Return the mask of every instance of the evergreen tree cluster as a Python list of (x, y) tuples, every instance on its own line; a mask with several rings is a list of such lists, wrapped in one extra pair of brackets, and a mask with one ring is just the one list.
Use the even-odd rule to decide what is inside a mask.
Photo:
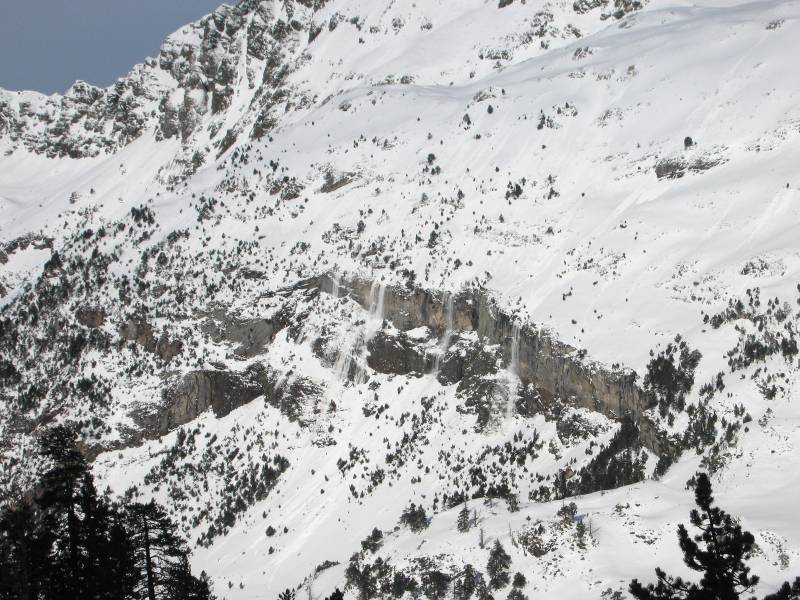
[(691, 389), (694, 383), (694, 373), (702, 357), (701, 353), (696, 350), (692, 350), (680, 336), (676, 336), (674, 344), (668, 344), (665, 350), (652, 358), (647, 367), (647, 372), (643, 381), (645, 390), (654, 394), (658, 401), (659, 411), (662, 417), (666, 417), (668, 412), (672, 407), (682, 412), (685, 408), (685, 397)]
[[(418, 561), (410, 573), (393, 567), (389, 561), (379, 557), (372, 562), (367, 561), (366, 550), (352, 556), (345, 572), (348, 588), (354, 590), (359, 600), (372, 600), (378, 598), (401, 598), (408, 592), (415, 598), (425, 598), (429, 600), (442, 600), (446, 598), (457, 600), (500, 600), (500, 592), (512, 582), (511, 569), (512, 559), (498, 539), (494, 541), (488, 555), (485, 574), (470, 564), (466, 564), (462, 572), (443, 571), (442, 566), (434, 560), (426, 559)], [(526, 584), (526, 578), (520, 573), (515, 573), (512, 586), (507, 597), (513, 600), (526, 600), (521, 590)], [(326, 600), (342, 600), (336, 593)]]
[[(695, 480), (695, 500), (697, 507), (690, 512), (690, 523), (701, 532), (693, 537), (682, 523), (678, 528), (679, 545), (684, 555), (684, 562), (690, 569), (704, 574), (698, 583), (667, 575), (661, 568), (656, 568), (657, 582), (645, 586), (635, 579), (630, 583), (629, 592), (638, 600), (738, 600), (744, 598), (756, 600), (751, 594), (760, 577), (751, 574), (746, 562), (752, 555), (755, 549), (755, 539), (750, 532), (744, 531), (736, 519), (715, 505), (708, 474), (700, 473)], [(763, 600), (800, 600), (800, 577), (792, 583), (785, 582), (777, 593), (766, 596)]]
[(192, 576), (188, 562), (188, 549), (164, 509), (156, 503), (117, 505), (97, 493), (91, 471), (76, 445), (76, 434), (68, 427), (58, 426), (46, 431), (40, 442), (42, 454), (49, 464), (32, 499), (25, 499), (0, 510), (0, 600), (213, 600), (206, 574)]
[(403, 511), (400, 518), (400, 523), (409, 527), (413, 532), (418, 532), (428, 527), (428, 518), (426, 512), (422, 506), (418, 506), (413, 503)]
[(555, 482), (555, 498), (566, 498), (574, 495), (591, 493), (600, 490), (613, 489), (641, 481), (645, 478), (646, 455), (642, 450), (638, 426), (629, 418), (622, 418), (620, 428), (607, 445), (601, 449), (589, 464), (581, 468), (576, 478), (568, 481), (563, 473)]

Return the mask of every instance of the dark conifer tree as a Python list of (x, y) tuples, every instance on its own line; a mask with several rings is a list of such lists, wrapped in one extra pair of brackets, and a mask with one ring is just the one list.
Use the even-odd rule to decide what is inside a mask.
[(286, 589), (285, 591), (278, 594), (278, 600), (295, 600), (296, 594), (295, 596), (295, 591), (290, 589)]
[(84, 542), (83, 517), (79, 503), (82, 486), (88, 473), (88, 467), (76, 444), (76, 432), (65, 426), (56, 426), (47, 431), (40, 440), (41, 454), (50, 464), (42, 479), (38, 505), (41, 510), (41, 530), (49, 532), (54, 538), (53, 551), (49, 559), (49, 568), (42, 582), (43, 592), (47, 598), (68, 600), (80, 596), (86, 588), (86, 562), (87, 554)]
[(508, 585), (510, 579), (509, 570), (511, 563), (511, 559), (501, 544), (499, 540), (495, 540), (487, 564), (486, 572), (489, 577), (489, 586), (493, 589), (500, 589)]
[(47, 535), (36, 526), (36, 518), (33, 507), (28, 502), (18, 502), (14, 507), (4, 507), (0, 513), (0, 600), (35, 600), (40, 597), (41, 587), (49, 565), (48, 555), (52, 544), (52, 536)]
[(517, 494), (509, 492), (506, 497), (508, 505), (508, 510), (513, 513), (519, 511), (519, 502)]
[[(701, 532), (691, 537), (683, 523), (678, 528), (679, 544), (684, 555), (684, 562), (691, 569), (704, 574), (698, 583), (688, 582), (679, 577), (668, 576), (661, 568), (656, 568), (657, 583), (645, 586), (635, 579), (630, 584), (629, 591), (638, 600), (737, 600), (751, 593), (760, 578), (750, 574), (750, 569), (745, 562), (754, 551), (755, 541), (751, 533), (742, 530), (741, 525), (725, 511), (713, 505), (714, 500), (710, 481), (706, 473), (701, 473), (696, 477), (695, 500), (697, 507), (690, 512), (690, 523)], [(767, 596), (767, 600), (793, 600), (800, 597), (800, 578), (791, 587), (787, 581), (777, 594)]]
[(186, 555), (184, 555), (175, 563), (169, 566), (167, 572), (167, 577), (164, 585), (164, 589), (167, 594), (163, 597), (169, 600), (213, 600), (214, 596), (212, 595), (208, 578), (205, 572), (201, 573), (200, 577), (195, 577), (191, 575), (190, 569)]
[(91, 474), (86, 471), (78, 492), (77, 505), (81, 518), (80, 526), (81, 532), (81, 559), (79, 581), (86, 598), (105, 600), (115, 599), (115, 583), (118, 578), (124, 578), (123, 574), (117, 571), (117, 565), (113, 559), (113, 548), (109, 530), (111, 523), (111, 507), (103, 499), (98, 497)]
[(454, 594), (457, 600), (470, 600), (476, 589), (476, 582), (478, 578), (473, 566), (470, 564), (466, 564), (460, 578), (458, 578), (454, 587)]
[(210, 585), (204, 573), (199, 579), (191, 575), (185, 545), (163, 509), (154, 503), (119, 508), (97, 493), (91, 473), (76, 445), (74, 433), (64, 427), (56, 427), (47, 432), (41, 439), (41, 451), (49, 466), (38, 486), (35, 499), (23, 498), (0, 510), (0, 600), (212, 600)]
[(134, 548), (126, 526), (129, 517), (123, 511), (115, 509), (110, 511), (108, 528), (109, 544), (109, 562), (111, 566), (110, 570), (112, 581), (109, 587), (109, 597), (115, 600), (124, 600), (134, 597), (139, 575), (136, 568)]
[(476, 580), (475, 589), (475, 596), (477, 600), (494, 600), (494, 596), (492, 595), (490, 587), (486, 583), (483, 577), (479, 575)]
[(450, 577), (438, 569), (434, 569), (424, 573), (422, 577), (422, 587), (426, 597), (432, 600), (438, 600), (446, 597), (450, 582)]
[(797, 577), (792, 584), (785, 581), (779, 591), (774, 594), (769, 595), (764, 598), (764, 600), (800, 600), (800, 577)]
[(214, 600), (208, 576), (202, 572), (199, 578), (192, 575), (188, 561), (188, 550), (184, 542), (177, 533), (177, 527), (169, 517), (163, 507), (152, 501), (146, 504), (135, 503), (125, 507), (125, 522), (123, 526), (127, 534), (127, 547), (118, 559), (123, 562), (127, 561), (125, 571), (130, 573), (129, 581), (133, 591), (133, 597), (149, 600)]
[(458, 515), (457, 522), (457, 528), (459, 532), (465, 532), (469, 531), (470, 527), (470, 516), (469, 509), (466, 502), (465, 502), (460, 511)]
[(183, 573), (182, 569), (187, 555), (183, 542), (176, 533), (176, 528), (162, 507), (154, 502), (146, 504), (133, 504), (127, 507), (128, 521), (127, 525), (133, 551), (135, 569), (139, 575), (137, 590), (148, 600), (164, 600), (168, 598), (172, 579)]
[(465, 600), (469, 600), (475, 592), (478, 581), (482, 581), (482, 576), (481, 578), (470, 563), (465, 566), (463, 577), (463, 591)]
[(413, 532), (418, 532), (424, 529), (428, 526), (428, 520), (426, 512), (422, 506), (417, 506), (413, 503), (405, 509), (401, 515), (400, 522), (403, 524), (408, 526)]

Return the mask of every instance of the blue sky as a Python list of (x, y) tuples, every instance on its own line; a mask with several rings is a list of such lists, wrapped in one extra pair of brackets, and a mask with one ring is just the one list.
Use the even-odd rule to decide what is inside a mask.
[[(46, 93), (63, 92), (78, 78), (97, 85), (108, 86), (147, 56), (155, 56), (166, 35), (214, 10), (224, 0), (6, 0), (0, 12), (0, 87), (13, 90), (32, 89)], [(235, 4), (235, 0), (228, 0), (228, 4)]]

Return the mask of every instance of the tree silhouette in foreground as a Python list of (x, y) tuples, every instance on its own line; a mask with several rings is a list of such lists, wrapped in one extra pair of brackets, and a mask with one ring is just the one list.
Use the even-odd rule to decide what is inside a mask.
[(0, 600), (213, 600), (207, 576), (194, 577), (190, 570), (186, 545), (178, 535), (178, 528), (158, 504), (118, 504), (97, 493), (89, 466), (78, 449), (74, 431), (64, 426), (56, 426), (44, 432), (41, 438), (41, 454), (48, 466), (32, 494), (0, 508)]
[[(710, 481), (706, 473), (701, 473), (696, 477), (695, 500), (698, 508), (690, 512), (690, 523), (701, 532), (691, 537), (683, 523), (678, 526), (679, 545), (684, 555), (684, 562), (690, 569), (704, 573), (699, 583), (688, 582), (679, 577), (668, 576), (662, 569), (656, 567), (657, 583), (645, 586), (635, 579), (630, 584), (629, 591), (638, 600), (737, 600), (752, 592), (759, 581), (759, 577), (750, 573), (750, 569), (745, 563), (754, 550), (755, 540), (751, 533), (743, 530), (738, 522), (726, 512), (713, 505), (714, 500)], [(787, 581), (777, 593), (768, 596), (763, 600), (800, 600), (800, 577), (791, 586)]]

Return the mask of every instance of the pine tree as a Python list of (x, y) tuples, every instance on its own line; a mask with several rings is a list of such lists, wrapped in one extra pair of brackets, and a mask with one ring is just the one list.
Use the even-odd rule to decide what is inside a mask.
[(185, 574), (180, 566), (184, 564), (187, 552), (181, 539), (177, 536), (176, 529), (163, 508), (154, 502), (146, 504), (133, 504), (128, 507), (128, 527), (131, 543), (134, 549), (134, 558), (138, 579), (137, 591), (149, 600), (159, 600), (167, 598), (172, 579)]
[(207, 576), (204, 571), (199, 578), (192, 576), (186, 554), (179, 561), (173, 564), (168, 567), (168, 574), (164, 587), (167, 593), (164, 597), (170, 600), (214, 600), (214, 597), (211, 593), (209, 581)]
[(86, 598), (106, 598), (111, 597), (111, 591), (117, 574), (112, 571), (113, 565), (110, 557), (111, 547), (108, 533), (109, 517), (109, 509), (105, 502), (101, 501), (98, 497), (91, 473), (85, 472), (79, 489), (76, 503), (82, 518), (80, 523), (82, 552), (79, 578), (81, 588)]
[(354, 553), (351, 558), (345, 573), (347, 583), (358, 591), (359, 598), (366, 600), (375, 596), (377, 592), (376, 570), (372, 564), (368, 563), (362, 564), (360, 553)]
[[(416, 592), (419, 583), (413, 578), (398, 570), (394, 572), (394, 574), (390, 588), (393, 596), (398, 598), (402, 596), (407, 592)], [(328, 600), (343, 600), (340, 598), (332, 598)]]
[(458, 576), (453, 583), (453, 596), (454, 600), (465, 600), (463, 588), (463, 580)]
[(509, 493), (507, 496), (508, 510), (513, 513), (519, 511), (519, 501), (517, 495), (513, 493)]
[(431, 600), (437, 600), (446, 596), (450, 581), (450, 577), (446, 574), (438, 570), (431, 570), (423, 574), (422, 578), (423, 590), (427, 598)]
[(493, 589), (500, 589), (508, 585), (510, 579), (509, 570), (511, 563), (511, 559), (502, 546), (499, 540), (495, 540), (494, 544), (487, 563), (486, 571), (489, 578), (489, 586)]
[(766, 596), (763, 600), (800, 600), (800, 578), (798, 576), (792, 584), (785, 582), (777, 593)]
[(209, 582), (204, 573), (199, 579), (191, 575), (184, 543), (177, 535), (177, 529), (161, 507), (152, 502), (147, 505), (135, 504), (128, 508), (114, 506), (105, 497), (98, 495), (91, 472), (77, 447), (74, 433), (66, 427), (54, 427), (41, 437), (41, 453), (49, 465), (37, 488), (39, 492), (35, 500), (21, 498), (0, 511), (0, 600), (144, 600), (212, 600)]
[(408, 526), (413, 532), (418, 532), (428, 527), (428, 523), (427, 514), (422, 506), (416, 506), (413, 502), (409, 507), (405, 509), (401, 515), (400, 522)]
[(136, 568), (136, 563), (133, 545), (126, 527), (127, 515), (115, 508), (110, 511), (108, 527), (109, 544), (108, 557), (113, 583), (110, 589), (110, 598), (117, 600), (132, 598), (137, 585), (139, 573)]
[[(668, 576), (662, 569), (656, 567), (657, 583), (644, 586), (635, 578), (631, 583), (628, 591), (638, 600), (736, 600), (751, 592), (760, 579), (751, 573), (744, 561), (751, 556), (755, 546), (754, 538), (751, 533), (742, 530), (741, 525), (721, 508), (712, 505), (714, 501), (710, 480), (704, 472), (697, 476), (695, 490), (695, 501), (698, 507), (690, 512), (690, 523), (701, 532), (692, 537), (682, 523), (678, 528), (679, 544), (684, 555), (684, 562), (690, 569), (704, 573), (699, 583), (692, 583), (677, 577)], [(800, 600), (800, 577), (792, 586), (787, 581), (778, 593), (769, 596), (764, 600)]]
[(168, 516), (163, 507), (152, 501), (147, 504), (133, 504), (125, 508), (125, 521), (120, 526), (120, 534), (126, 530), (127, 547), (119, 550), (118, 558), (126, 568), (122, 570), (128, 577), (133, 598), (146, 598), (150, 600), (214, 600), (209, 580), (204, 571), (198, 578), (192, 575), (188, 560), (188, 551), (184, 541), (178, 536), (177, 527)]
[(494, 600), (494, 597), (491, 593), (490, 587), (486, 583), (483, 577), (480, 574), (477, 578), (475, 586), (475, 594), (477, 600)]
[(586, 527), (582, 520), (579, 520), (576, 525), (576, 532), (577, 544), (580, 549), (585, 549), (586, 545)]
[(383, 542), (383, 532), (377, 528), (374, 528), (370, 535), (361, 542), (362, 550), (371, 552), (373, 554), (379, 550)]
[(57, 599), (68, 599), (80, 596), (84, 589), (85, 574), (82, 566), (85, 556), (82, 537), (82, 520), (78, 504), (81, 485), (85, 482), (88, 467), (76, 444), (76, 433), (66, 426), (56, 426), (47, 431), (40, 440), (41, 455), (51, 464), (42, 477), (42, 492), (38, 500), (38, 505), (41, 511), (41, 529), (51, 532), (54, 539), (53, 549), (47, 574), (42, 581), (43, 594), (48, 598)]
[(199, 578), (194, 578), (194, 595), (192, 600), (216, 600), (216, 596), (212, 592), (210, 579), (205, 571), (201, 571)]
[(458, 515), (457, 520), (457, 528), (459, 532), (465, 532), (469, 531), (470, 527), (470, 517), (469, 508), (465, 502)]
[(476, 589), (476, 585), (477, 575), (472, 565), (468, 563), (465, 567), (460, 579), (458, 580), (459, 588), (459, 593), (457, 597), (461, 600), (470, 600)]
[(65, 427), (55, 427), (44, 433), (40, 442), (40, 452), (49, 464), (39, 486), (37, 499), (19, 499), (13, 508), (6, 508), (1, 519), (0, 554), (5, 554), (0, 570), (6, 572), (10, 597), (26, 599), (39, 598), (53, 600), (81, 597), (97, 600), (125, 599), (127, 595), (119, 590), (119, 582), (126, 579), (112, 559), (114, 547), (110, 534), (110, 508), (108, 502), (98, 496), (91, 473), (77, 448), (74, 432)]
[(53, 542), (52, 537), (37, 527), (33, 507), (28, 503), (20, 501), (14, 507), (4, 507), (0, 513), (0, 600), (34, 600), (40, 597), (41, 584), (49, 566), (49, 552)]
[(344, 596), (342, 592), (337, 587), (334, 592), (329, 596), (325, 599), (328, 600), (344, 600)]

